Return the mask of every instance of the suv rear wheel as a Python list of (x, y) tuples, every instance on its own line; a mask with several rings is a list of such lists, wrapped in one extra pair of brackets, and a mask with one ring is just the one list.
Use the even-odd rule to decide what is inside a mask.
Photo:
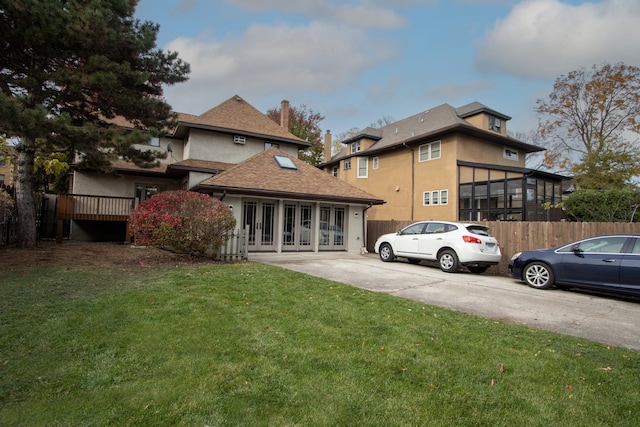
[(394, 260), (395, 258), (391, 245), (387, 243), (384, 243), (380, 246), (379, 251), (379, 255), (382, 261), (386, 262), (390, 262)]
[(454, 251), (450, 249), (446, 249), (441, 252), (438, 256), (438, 262), (439, 266), (442, 271), (450, 273), (457, 272), (459, 269), (459, 261), (457, 255)]

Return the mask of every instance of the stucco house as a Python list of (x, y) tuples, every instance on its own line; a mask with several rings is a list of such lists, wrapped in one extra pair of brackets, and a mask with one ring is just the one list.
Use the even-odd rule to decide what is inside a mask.
[(331, 153), (331, 133), (325, 135), (325, 158), (320, 167), (328, 173), (386, 201), (385, 205), (377, 205), (368, 211), (370, 220), (415, 220), (432, 219), (469, 221), (492, 220), (511, 220), (532, 221), (548, 219), (545, 207), (558, 204), (562, 197), (562, 183), (567, 177), (525, 168), (526, 154), (545, 150), (543, 148), (520, 141), (507, 135), (507, 122), (512, 118), (475, 102), (458, 108), (444, 104), (379, 128), (366, 128), (344, 142), (344, 148), (336, 154)]
[(67, 205), (69, 214), (63, 218), (71, 220), (71, 238), (83, 240), (129, 240), (127, 220), (132, 207), (157, 193), (169, 190), (186, 190), (203, 192), (219, 198), (231, 208), (239, 227), (249, 231), (249, 251), (300, 251), (337, 250), (359, 252), (364, 245), (366, 209), (385, 201), (345, 182), (341, 181), (298, 159), (298, 152), (311, 144), (288, 132), (289, 102), (281, 101), (281, 123), (275, 122), (252, 106), (237, 94), (201, 115), (179, 114), (177, 126), (164, 137), (151, 139), (143, 148), (168, 154), (158, 167), (143, 169), (123, 160), (112, 163), (114, 173), (108, 174), (73, 168), (69, 199), (59, 199), (59, 210)]

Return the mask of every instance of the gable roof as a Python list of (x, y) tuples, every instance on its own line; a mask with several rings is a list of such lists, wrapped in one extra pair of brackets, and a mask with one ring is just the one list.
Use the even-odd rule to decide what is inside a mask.
[(286, 129), (255, 108), (237, 94), (217, 106), (197, 116), (189, 114), (179, 113), (178, 118), (179, 122), (173, 136), (180, 137), (185, 133), (187, 128), (196, 128), (249, 135), (297, 144), (302, 147), (309, 147), (310, 143), (292, 134)]
[(367, 128), (361, 131), (355, 136), (342, 142), (346, 144), (358, 140), (364, 137), (377, 140), (374, 144), (365, 150), (352, 155), (346, 150), (340, 151), (328, 162), (323, 165), (334, 163), (349, 156), (361, 156), (365, 154), (372, 154), (392, 149), (403, 144), (409, 144), (421, 142), (429, 138), (437, 138), (449, 133), (460, 132), (473, 135), (497, 143), (522, 150), (527, 153), (545, 150), (543, 148), (523, 142), (511, 137), (481, 129), (468, 123), (464, 118), (482, 112), (490, 113), (506, 120), (508, 116), (498, 113), (479, 103), (475, 102), (457, 109), (448, 104), (444, 104), (395, 122), (378, 129)]
[[(352, 203), (372, 204), (376, 205), (385, 203), (384, 201), (315, 167), (276, 148), (272, 147), (232, 167), (218, 175), (208, 179), (199, 184), (194, 190), (201, 191), (226, 192), (232, 194), (254, 195), (255, 196), (313, 200)], [(282, 168), (274, 156), (282, 156), (290, 159), (296, 169)]]

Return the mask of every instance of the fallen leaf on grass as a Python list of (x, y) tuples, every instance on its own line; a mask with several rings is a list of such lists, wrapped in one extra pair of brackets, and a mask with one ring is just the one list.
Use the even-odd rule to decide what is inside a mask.
[(601, 368), (599, 368), (597, 369), (603, 371), (608, 372), (613, 371), (613, 368), (611, 367), (605, 367)]

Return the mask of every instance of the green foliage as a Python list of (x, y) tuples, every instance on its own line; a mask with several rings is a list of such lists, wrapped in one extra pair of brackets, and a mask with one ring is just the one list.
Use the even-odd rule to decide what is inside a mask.
[(565, 213), (571, 218), (578, 221), (589, 222), (640, 222), (640, 190), (627, 188), (602, 191), (592, 190), (579, 190), (574, 192), (568, 197), (563, 202)]
[(640, 174), (640, 147), (637, 140), (629, 141), (628, 136), (640, 133), (640, 68), (619, 63), (614, 65), (604, 64), (599, 67), (595, 66), (589, 71), (583, 70), (573, 71), (556, 79), (553, 91), (547, 99), (538, 99), (536, 110), (539, 116), (539, 132), (547, 149), (545, 156), (546, 166), (550, 168), (567, 168), (575, 175), (578, 188), (599, 190), (622, 188), (630, 182), (631, 178)]
[[(323, 161), (323, 148), (322, 131), (319, 124), (325, 118), (320, 114), (315, 112), (310, 108), (303, 104), (298, 107), (292, 106), (289, 109), (289, 132), (301, 139), (310, 143), (310, 147), (300, 152), (299, 157), (306, 162), (315, 166), (319, 164)], [(281, 107), (268, 109), (266, 115), (277, 123), (280, 123)]]
[(13, 210), (15, 205), (13, 198), (7, 193), (4, 189), (0, 188), (0, 213), (5, 213)]
[(41, 267), (24, 271), (0, 270), (0, 350), (0, 424), (4, 426), (296, 426), (637, 426), (639, 416), (640, 353), (493, 319), (485, 319), (375, 292), (371, 292), (268, 265), (244, 263), (193, 268), (146, 266), (109, 268), (75, 265), (59, 268)]
[(207, 256), (214, 255), (216, 250), (227, 241), (229, 235), (235, 227), (236, 222), (230, 210), (218, 199), (199, 193), (184, 191), (170, 191), (157, 194), (142, 203), (132, 212), (130, 222), (131, 230), (135, 243), (141, 245), (151, 245), (197, 256)]
[[(18, 237), (20, 246), (35, 246), (35, 219), (33, 195), (39, 183), (34, 183), (35, 158), (44, 150), (43, 159), (55, 152), (68, 153), (70, 160), (82, 153), (81, 165), (96, 170), (108, 170), (111, 159), (122, 158), (144, 167), (153, 164), (158, 160), (153, 151), (138, 150), (133, 144), (149, 139), (150, 134), (171, 125), (175, 117), (163, 97), (163, 86), (185, 81), (189, 72), (189, 65), (181, 61), (175, 52), (164, 52), (155, 47), (158, 25), (150, 22), (141, 22), (133, 17), (138, 0), (5, 0), (0, 11), (0, 27), (3, 31), (0, 51), (0, 129), (9, 136), (18, 138), (16, 193), (19, 214)], [(119, 125), (125, 122), (135, 129), (126, 131)]]

